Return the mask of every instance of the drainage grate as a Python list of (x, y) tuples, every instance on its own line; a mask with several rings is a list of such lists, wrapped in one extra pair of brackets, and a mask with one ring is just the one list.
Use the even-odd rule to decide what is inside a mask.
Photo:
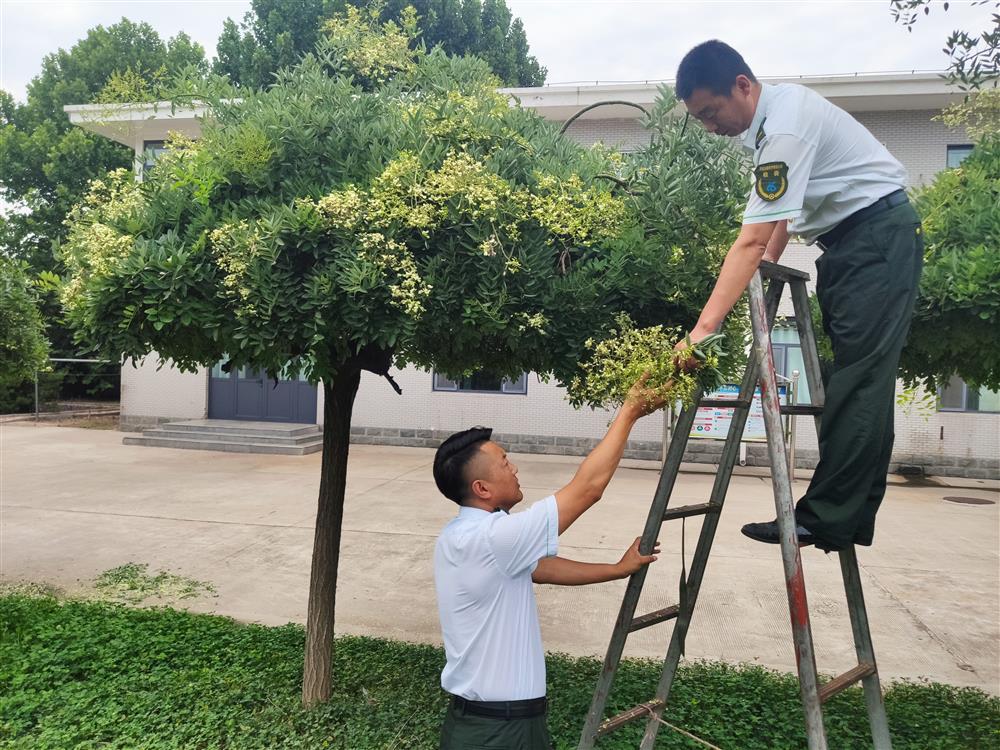
[(984, 498), (961, 496), (945, 496), (943, 500), (950, 502), (962, 504), (979, 505), (991, 505), (996, 504), (996, 501)]

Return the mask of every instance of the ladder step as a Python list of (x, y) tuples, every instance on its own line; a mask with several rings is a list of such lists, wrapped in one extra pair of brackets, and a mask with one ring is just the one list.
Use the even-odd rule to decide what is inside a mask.
[(671, 605), (671, 606), (658, 610), (633, 618), (629, 627), (628, 632), (634, 632), (670, 619), (677, 618), (680, 609), (680, 605)]
[(601, 737), (613, 731), (630, 722), (642, 717), (650, 717), (650, 711), (665, 707), (665, 702), (655, 699), (639, 705), (602, 722), (597, 731), (597, 736)]
[(824, 703), (853, 684), (871, 675), (876, 673), (876, 666), (872, 663), (862, 662), (852, 669), (834, 678), (820, 687), (818, 692), (821, 703)]
[(708, 503), (681, 506), (672, 509), (668, 508), (664, 513), (663, 519), (664, 521), (696, 515), (705, 515), (711, 513), (719, 513), (720, 506)]
[(822, 415), (824, 407), (811, 405), (780, 405), (780, 413), (783, 415), (800, 415), (813, 416)]
[(761, 261), (759, 268), (762, 277), (768, 279), (774, 279), (791, 283), (808, 281), (810, 277), (808, 273), (789, 267), (766, 261)]
[(698, 403), (698, 407), (725, 408), (739, 408), (744, 409), (749, 408), (750, 402), (738, 399), (701, 399)]

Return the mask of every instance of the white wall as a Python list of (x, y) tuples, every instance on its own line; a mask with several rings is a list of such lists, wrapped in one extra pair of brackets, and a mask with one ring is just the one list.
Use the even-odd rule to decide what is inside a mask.
[(159, 357), (153, 352), (134, 366), (128, 362), (121, 368), (121, 420), (124, 426), (139, 426), (152, 425), (164, 420), (198, 419), (207, 417), (208, 371), (204, 368), (195, 373), (183, 373), (171, 366), (169, 361), (159, 370)]
[(650, 141), (650, 132), (641, 126), (637, 119), (608, 119), (604, 120), (580, 119), (570, 125), (566, 132), (567, 136), (585, 146), (590, 146), (601, 141), (607, 146), (622, 151), (631, 151), (647, 146)]
[(871, 131), (907, 169), (910, 186), (924, 185), (932, 181), (935, 175), (946, 167), (947, 145), (963, 145), (971, 143), (964, 128), (952, 129), (933, 119), (938, 113), (932, 110), (905, 110), (854, 113), (854, 117)]
[[(456, 431), (477, 425), (492, 427), (497, 433), (524, 434), (586, 438), (600, 438), (605, 432), (613, 415), (606, 410), (574, 409), (565, 399), (565, 391), (553, 382), (541, 383), (535, 374), (529, 373), (527, 380), (527, 395), (432, 391), (432, 374), (410, 366), (401, 371), (393, 371), (393, 376), (403, 390), (403, 396), (398, 396), (384, 379), (368, 373), (364, 373), (355, 406), (353, 422), (354, 426)], [(632, 440), (660, 441), (662, 432), (662, 417), (658, 414), (643, 419), (633, 430)]]

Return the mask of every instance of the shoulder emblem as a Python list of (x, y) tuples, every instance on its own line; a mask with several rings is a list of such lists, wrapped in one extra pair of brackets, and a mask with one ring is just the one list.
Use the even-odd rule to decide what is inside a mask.
[(785, 162), (771, 162), (758, 165), (755, 171), (755, 189), (758, 196), (762, 199), (770, 202), (778, 200), (786, 193), (788, 186), (787, 173), (789, 168)]
[(766, 136), (764, 129), (764, 124), (766, 121), (766, 117), (762, 119), (755, 137), (755, 149), (759, 148)]

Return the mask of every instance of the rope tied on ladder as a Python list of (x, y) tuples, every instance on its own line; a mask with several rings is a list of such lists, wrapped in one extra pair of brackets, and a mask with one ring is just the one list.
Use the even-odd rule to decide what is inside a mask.
[(668, 722), (656, 715), (652, 708), (648, 706), (643, 706), (644, 709), (649, 712), (651, 717), (663, 725), (679, 733), (712, 750), (722, 750), (722, 749)]

